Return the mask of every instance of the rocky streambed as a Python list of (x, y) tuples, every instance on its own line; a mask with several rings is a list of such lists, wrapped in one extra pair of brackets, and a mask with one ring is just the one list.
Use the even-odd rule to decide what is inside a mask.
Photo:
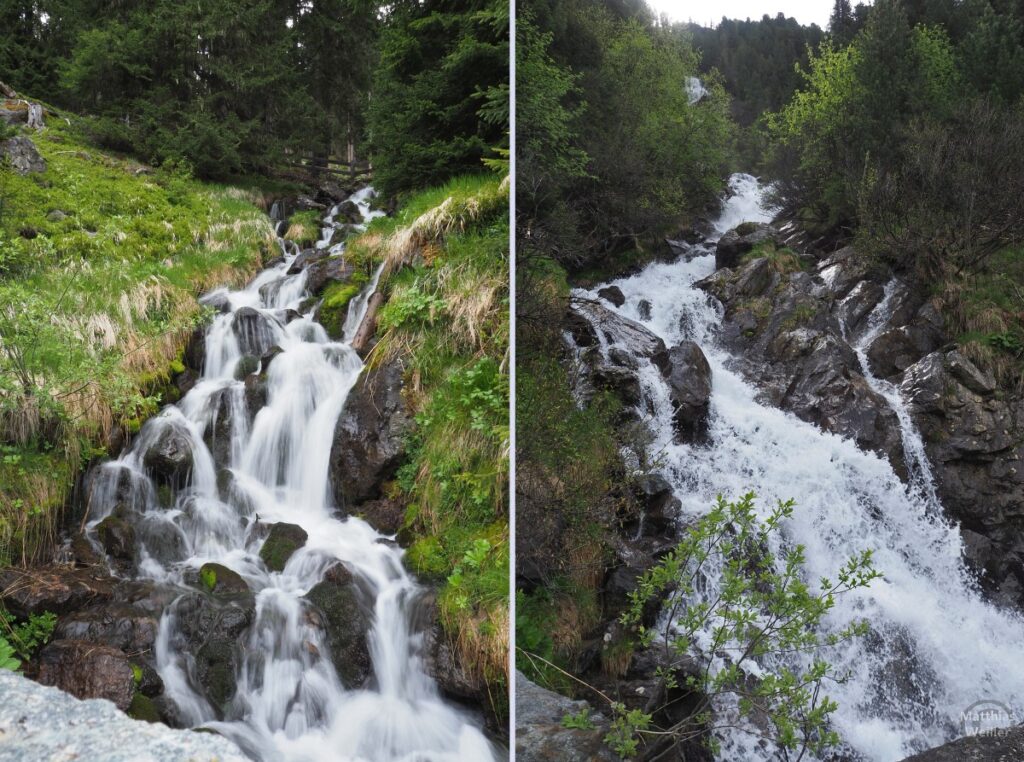
[[(837, 607), (829, 621), (835, 627), (866, 617), (871, 624), (869, 636), (829, 657), (852, 678), (828, 691), (840, 704), (833, 725), (844, 741), (837, 758), (892, 762), (966, 734), (962, 716), (976, 701), (990, 700), (1008, 708), (1005, 723), (1024, 716), (1024, 671), (1014, 655), (1024, 643), (1021, 590), (1022, 401), (998, 386), (947, 337), (938, 305), (921, 286), (868, 263), (850, 248), (825, 251), (806, 245), (792, 225), (773, 225), (755, 178), (738, 175), (718, 217), (698, 239), (673, 242), (673, 258), (590, 290), (575, 290), (565, 326), (580, 367), (577, 396), (584, 401), (597, 390), (608, 390), (622, 401), (625, 465), (635, 486), (625, 503), (638, 506), (638, 514), (614, 518), (619, 528), (601, 591), (605, 618), (580, 658), (580, 675), (607, 694), (644, 711), (685, 703), (687, 697), (659, 694), (657, 651), (632, 653), (616, 677), (607, 675), (605, 655), (627, 639), (616, 619), (639, 576), (656, 562), (690, 520), (706, 512), (718, 494), (735, 497), (753, 489), (762, 507), (793, 498), (797, 508), (778, 541), (805, 545), (810, 579), (833, 575), (839, 560), (870, 548), (885, 579)], [(521, 759), (554, 760), (546, 737), (583, 750), (600, 734), (600, 714), (594, 732), (551, 728), (552, 718), (528, 712), (516, 735)], [(723, 759), (770, 760), (776, 753), (756, 730), (721, 733)], [(655, 716), (657, 726), (671, 725), (672, 716)], [(645, 624), (656, 622), (660, 612), (653, 606)]]

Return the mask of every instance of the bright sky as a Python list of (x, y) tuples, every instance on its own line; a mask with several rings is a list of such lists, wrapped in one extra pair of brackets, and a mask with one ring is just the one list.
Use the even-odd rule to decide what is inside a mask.
[(829, 0), (718, 0), (714, 3), (703, 0), (647, 0), (648, 4), (659, 14), (667, 15), (671, 21), (685, 22), (690, 21), (704, 25), (716, 25), (723, 16), (734, 19), (759, 19), (766, 14), (773, 17), (780, 11), (787, 17), (793, 17), (805, 25), (816, 23), (825, 30), (833, 3)]

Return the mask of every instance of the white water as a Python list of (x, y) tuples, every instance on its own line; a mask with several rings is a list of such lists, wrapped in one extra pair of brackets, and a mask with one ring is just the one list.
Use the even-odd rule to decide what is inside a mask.
[[(682, 504), (682, 519), (706, 513), (719, 494), (733, 499), (753, 489), (763, 515), (779, 500), (795, 499), (797, 508), (772, 550), (798, 543), (806, 547), (808, 582), (831, 577), (845, 560), (864, 549), (873, 549), (876, 568), (884, 574), (869, 590), (839, 599), (827, 625), (838, 629), (863, 618), (869, 620), (873, 635), (829, 653), (831, 663), (852, 674), (845, 684), (826, 686), (828, 694), (840, 703), (833, 724), (844, 741), (846, 758), (891, 762), (961, 735), (961, 713), (980, 700), (1003, 703), (1019, 721), (1024, 714), (1024, 620), (984, 602), (964, 565), (959, 531), (940, 517), (923, 447), (897, 390), (876, 379), (868, 379), (894, 406), (901, 422), (913, 478), (908, 487), (897, 478), (888, 462), (846, 440), (757, 401), (755, 389), (729, 368), (730, 355), (715, 342), (721, 308), (691, 284), (715, 271), (712, 246), (702, 245), (693, 260), (652, 264), (637, 275), (615, 281), (627, 299), (617, 312), (641, 323), (638, 302), (649, 300), (652, 318), (644, 324), (671, 346), (686, 338), (701, 345), (713, 370), (709, 447), (678, 444), (673, 440), (672, 409), (664, 379), (651, 363), (641, 363), (644, 394), (653, 411), (650, 458), (659, 459)], [(769, 220), (756, 179), (738, 174), (729, 181), (732, 189), (709, 243), (740, 222)], [(736, 730), (724, 734), (721, 760), (776, 760), (780, 753), (748, 732)], [(880, 330), (888, 303), (871, 316), (871, 331)], [(578, 294), (596, 298), (596, 290)], [(869, 338), (858, 343), (861, 354)]]
[[(178, 534), (182, 553), (146, 552), (139, 574), (187, 592), (198, 567), (215, 560), (239, 573), (256, 595), (256, 616), (243, 644), (245, 656), (237, 675), (238, 692), (222, 721), (195, 686), (188, 657), (176, 645), (181, 639), (174, 603), (162, 615), (155, 657), (166, 692), (190, 725), (213, 728), (237, 742), (252, 757), (270, 762), (489, 762), (495, 752), (473, 720), (444, 702), (421, 664), (422, 634), (414, 632), (410, 617), (422, 590), (402, 566), (402, 551), (359, 518), (337, 519), (327, 480), (335, 423), (364, 364), (349, 345), (348, 322), (343, 342), (331, 342), (309, 312), (289, 321), (285, 310), (297, 310), (306, 298), (305, 274), (286, 275), (297, 251), (282, 241), (285, 262), (266, 270), (242, 291), (217, 290), (230, 301), (230, 310), (216, 317), (207, 332), (203, 377), (178, 404), (169, 406), (144, 426), (132, 447), (119, 461), (105, 465), (96, 478), (91, 508), (92, 528), (114, 508), (119, 481), (130, 477), (132, 507), (166, 536)], [(338, 560), (356, 576), (372, 605), (373, 622), (368, 644), (374, 671), (367, 687), (344, 686), (332, 664), (326, 639), (306, 614), (304, 596)], [(176, 493), (170, 511), (157, 504), (157, 492), (144, 465), (144, 454), (169, 428), (180, 433), (193, 455), (192, 473)], [(256, 522), (300, 524), (310, 538), (280, 572), (269, 572), (258, 556), (262, 541)], [(235, 368), (245, 352), (259, 357), (275, 344), (284, 350), (267, 369), (268, 400), (251, 421), (246, 410), (244, 383), (234, 379)], [(217, 463), (202, 436), (225, 410), (230, 411), (230, 439), (225, 462)], [(351, 303), (349, 319), (357, 328), (381, 273), (379, 268), (367, 290)], [(351, 197), (363, 214), (363, 225), (380, 212), (369, 212), (372, 188)], [(258, 310), (245, 331), (233, 326), (242, 307)], [(229, 471), (231, 479), (217, 478), (221, 468)]]

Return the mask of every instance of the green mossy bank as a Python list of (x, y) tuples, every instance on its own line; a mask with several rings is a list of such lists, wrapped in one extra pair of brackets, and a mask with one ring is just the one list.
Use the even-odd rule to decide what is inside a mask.
[(0, 564), (37, 561), (49, 554), (77, 473), (91, 458), (102, 455), (168, 400), (170, 375), (182, 370), (180, 358), (189, 334), (204, 317), (196, 296), (216, 284), (242, 284), (275, 252), (273, 229), (265, 212), (264, 191), (245, 181), (237, 187), (199, 183), (174, 165), (155, 170), (130, 159), (98, 150), (85, 142), (78, 118), (50, 115), (45, 131), (28, 133), (48, 165), (43, 173), (20, 175), (7, 168), (0, 169)]

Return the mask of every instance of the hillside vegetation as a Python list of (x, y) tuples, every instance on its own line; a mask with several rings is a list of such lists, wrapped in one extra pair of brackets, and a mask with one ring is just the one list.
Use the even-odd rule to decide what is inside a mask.
[(378, 317), (379, 342), (367, 359), (371, 368), (398, 356), (405, 360), (405, 396), (418, 424), (406, 443), (406, 462), (387, 491), (405, 507), (404, 526), (398, 537), (410, 544), (407, 561), (414, 572), (439, 584), (439, 617), (467, 672), (487, 683), (491, 705), (500, 716), (507, 711), (509, 627), (508, 608), (509, 533), (508, 508), (509, 386), (508, 213), (509, 181), (491, 173), (458, 177), (445, 184), (412, 196), (394, 217), (376, 219), (366, 233), (348, 245), (348, 255), (355, 263), (386, 263), (381, 287), (387, 299)]
[(178, 361), (188, 335), (203, 315), (195, 296), (216, 284), (245, 282), (277, 249), (261, 191), (199, 183), (171, 164), (158, 171), (86, 144), (79, 120), (52, 119), (46, 130), (32, 137), (47, 164), (46, 173), (23, 176), (0, 170), (0, 448), (0, 563), (33, 561), (48, 551), (76, 473), (86, 461), (135, 430), (166, 401), (169, 375), (182, 368)]

